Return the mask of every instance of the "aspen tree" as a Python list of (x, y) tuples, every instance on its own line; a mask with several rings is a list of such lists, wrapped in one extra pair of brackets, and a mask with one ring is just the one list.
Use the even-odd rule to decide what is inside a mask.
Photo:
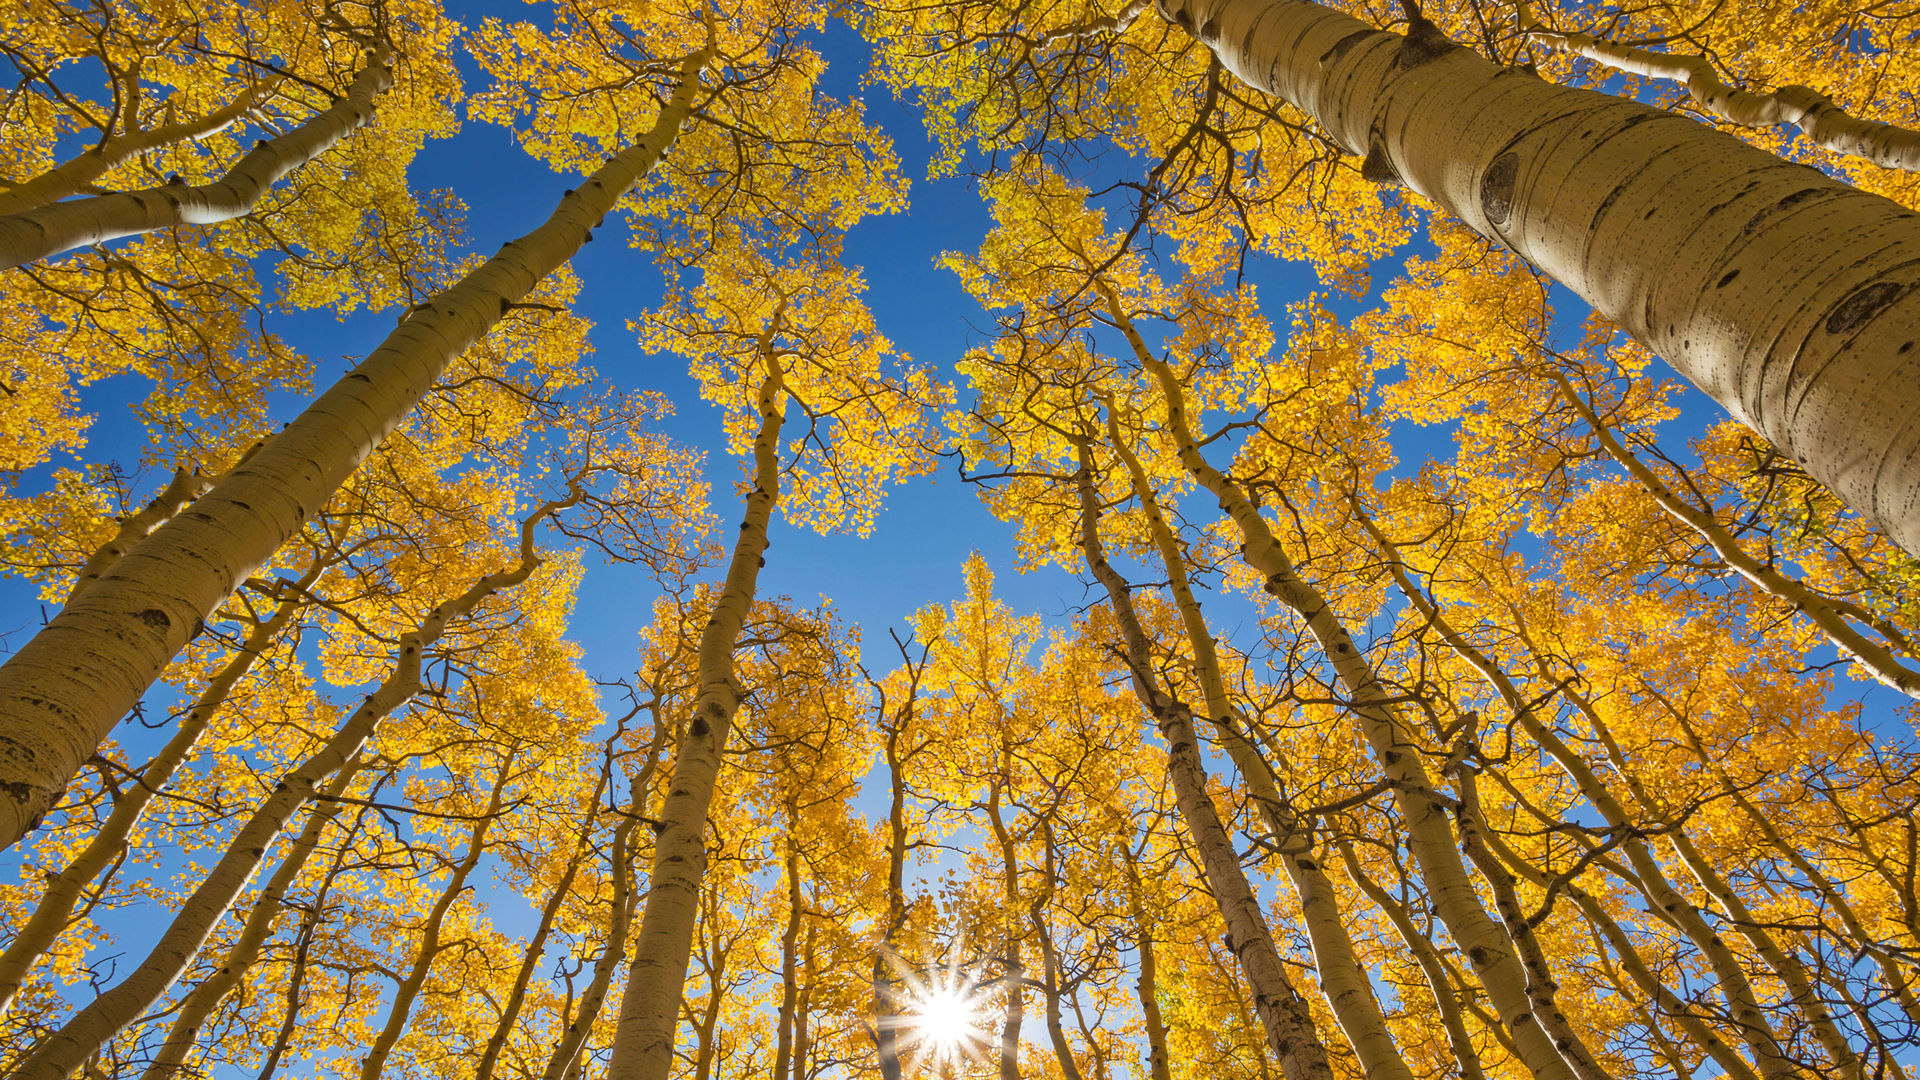
[(677, 65), (677, 82), (646, 135), (610, 159), (563, 199), (546, 224), (504, 248), (449, 289), (413, 310), (380, 348), (199, 500), (195, 517), (174, 519), (147, 538), (0, 667), (0, 772), (11, 798), (0, 800), (0, 843), (12, 843), (39, 819), (107, 730), (129, 709), (223, 598), (284, 543), (402, 420), (453, 360), (584, 243), (589, 232), (658, 161), (692, 112), (712, 46), (693, 48)]
[(0, 216), (0, 270), (8, 269), (74, 248), (181, 225), (218, 223), (249, 212), (276, 181), (323, 153), (372, 118), (376, 97), (392, 85), (393, 50), (387, 42), (375, 41), (364, 67), (335, 104), (287, 133), (262, 143), (213, 183), (197, 186), (176, 183), (146, 190), (66, 201)]
[(1075, 479), (1081, 505), (1081, 542), (1090, 568), (1106, 590), (1126, 641), (1128, 666), (1138, 695), (1169, 743), (1169, 773), (1176, 787), (1182, 818), (1188, 825), (1201, 854), (1209, 888), (1216, 897), (1229, 931), (1228, 944), (1254, 989), (1254, 1003), (1270, 1049), (1280, 1061), (1289, 1080), (1332, 1076), (1324, 1048), (1302, 1003), (1286, 977), (1270, 933), (1207, 791), (1188, 711), (1154, 684), (1150, 648), (1127, 593), (1130, 587), (1107, 562), (1097, 529), (1098, 501), (1094, 488), (1091, 439), (1083, 435), (1079, 444), (1080, 470)]
[(27, 922), (17, 929), (0, 958), (0, 1011), (11, 1002), (33, 964), (64, 929), (82, 892), (122, 851), (153, 798), (161, 792), (190, 753), (233, 690), (311, 601), (308, 591), (339, 555), (338, 548), (316, 552), (302, 578), (275, 586), (277, 601), (270, 616), (256, 621), (231, 658), (182, 718), (173, 736), (140, 773), (138, 780), (115, 804), (112, 812), (90, 839), (85, 849), (49, 880), (47, 889)]
[(111, 1037), (134, 1020), (171, 987), (251, 877), (275, 836), (326, 780), (352, 759), (384, 718), (422, 689), (421, 672), (427, 653), (455, 620), (466, 618), (489, 597), (522, 584), (544, 561), (533, 550), (534, 531), (546, 517), (579, 501), (578, 493), (543, 504), (521, 523), (517, 565), (482, 578), (461, 595), (437, 607), (401, 640), (397, 662), (387, 679), (324, 745), (284, 778), (238, 833), (209, 875), (186, 900), (147, 958), (119, 983), (81, 1010), (16, 1068), (15, 1076), (64, 1079)]

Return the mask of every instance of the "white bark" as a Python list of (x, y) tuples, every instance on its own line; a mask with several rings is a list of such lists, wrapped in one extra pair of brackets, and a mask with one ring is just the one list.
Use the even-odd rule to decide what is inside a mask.
[(649, 132), (565, 196), (545, 224), (511, 244), (411, 314), (367, 359), (183, 514), (147, 538), (0, 666), (0, 846), (11, 845), (41, 818), (80, 767), (220, 602), (283, 544), (404, 418), (456, 356), (482, 337), (509, 307), (573, 255), (616, 201), (657, 163), (690, 114), (707, 52), (686, 59), (678, 88)]
[(286, 134), (261, 142), (217, 180), (201, 186), (171, 183), (159, 187), (47, 204), (0, 218), (0, 270), (9, 269), (79, 247), (182, 225), (219, 223), (247, 214), (278, 180), (322, 154), (374, 116), (374, 99), (392, 85), (390, 48), (380, 44), (340, 99)]
[[(1121, 436), (1112, 398), (1108, 400), (1108, 438), (1126, 468), (1160, 557), (1194, 657), (1194, 669), (1211, 718), (1282, 852), (1279, 859), (1293, 887), (1312, 948), (1321, 990), (1369, 1080), (1413, 1080), (1413, 1072), (1399, 1051), (1356, 953), (1335, 891), (1321, 866), (1311, 829), (1303, 829), (1281, 796), (1267, 763), (1235, 724), (1214, 641), (1193, 594), (1182, 553), (1138, 457)], [(1110, 311), (1138, 355), (1151, 355), (1112, 291), (1100, 283)]]
[(1468, 958), (1528, 1069), (1540, 1080), (1574, 1080), (1573, 1074), (1532, 1014), (1525, 973), (1504, 931), (1489, 917), (1463, 865), (1443, 798), (1434, 789), (1418, 750), (1387, 700), (1390, 696), (1322, 593), (1300, 576), (1257, 509), (1238, 485), (1209, 464), (1199, 450), (1186, 419), (1184, 389), (1164, 362), (1149, 356), (1146, 366), (1160, 383), (1167, 410), (1167, 428), (1190, 475), (1216, 497), (1243, 535), (1242, 558), (1265, 579), (1264, 590), (1294, 611), (1317, 643), (1347, 695), (1347, 709), (1391, 784), (1408, 833), (1408, 842), (1437, 915)]
[[(1766, 1080), (1788, 1080), (1796, 1071), (1783, 1052), (1739, 960), (1692, 903), (1670, 884), (1663, 868), (1643, 839), (1633, 835), (1621, 843), (1649, 903), (1687, 936), (1707, 959), (1730, 1009), (1730, 1014)], [(1539, 719), (1532, 704), (1497, 663), (1457, 632), (1427, 594), (1412, 582), (1395, 546), (1366, 514), (1356, 499), (1351, 501), (1356, 520), (1371, 537), (1401, 592), (1448, 646), (1488, 681), (1524, 732), (1562, 767), (1585, 799), (1613, 828), (1634, 828), (1627, 811), (1589, 766), (1558, 734)], [(1701, 1046), (1717, 1059), (1732, 1056), (1716, 1037)]]
[(650, 886), (633, 948), (606, 1080), (666, 1080), (675, 1060), (673, 1046), (689, 964), (706, 862), (705, 827), (727, 737), (743, 695), (734, 672), (734, 654), (742, 628), (756, 596), (758, 572), (767, 546), (769, 520), (779, 497), (779, 435), (786, 411), (783, 375), (771, 341), (781, 319), (777, 314), (759, 344), (766, 371), (756, 398), (761, 423), (753, 445), (755, 472), (726, 579), (699, 642), (698, 655), (700, 690), (686, 728), (676, 745), (675, 766), (661, 810)]
[(131, 834), (151, 802), (190, 753), (232, 690), (308, 601), (306, 590), (330, 562), (322, 557), (283, 596), (273, 614), (252, 629), (228, 664), (216, 675), (176, 728), (175, 733), (115, 802), (109, 816), (88, 841), (87, 846), (48, 882), (47, 892), (0, 956), (0, 1012), (10, 1004), (31, 968), (69, 924), (74, 907), (88, 885), (124, 851)]
[(14, 215), (46, 205), (91, 188), (93, 182), (109, 171), (144, 152), (216, 134), (264, 103), (281, 82), (281, 77), (274, 76), (248, 87), (223, 107), (198, 116), (152, 128), (118, 130), (87, 151), (0, 193), (0, 215)]
[(1908, 550), (1920, 554), (1920, 216), (1686, 118), (1613, 96), (1557, 86), (1450, 45), (1430, 25), (1410, 38), (1374, 29), (1346, 15), (1302, 0), (1161, 0), (1168, 17), (1194, 31), (1241, 80), (1301, 107), (1346, 148), (1368, 156), (1368, 176), (1396, 177), (1492, 241), (1516, 251), (1642, 342)]
[[(255, 900), (241, 932), (222, 959), (221, 965), (186, 996), (162, 1047), (142, 1075), (140, 1080), (167, 1080), (177, 1074), (198, 1041), (202, 1029), (221, 1001), (240, 983), (271, 936), (286, 895), (317, 849), (325, 830), (343, 804), (330, 800), (315, 808), (268, 883)], [(323, 798), (343, 795), (363, 763), (356, 757), (327, 783)]]
[(401, 636), (393, 670), (329, 741), (274, 785), (268, 797), (241, 827), (205, 879), (186, 900), (145, 959), (124, 980), (99, 995), (38, 1047), (14, 1072), (12, 1080), (65, 1080), (102, 1046), (168, 992), (250, 880), (275, 838), (299, 809), (313, 799), (321, 784), (357, 755), (380, 721), (419, 692), (424, 657), (452, 620), (466, 616), (488, 596), (521, 584), (543, 562), (533, 551), (533, 529), (550, 514), (579, 500), (577, 491), (566, 500), (546, 502), (521, 524), (519, 565), (482, 578), (464, 593), (435, 607), (415, 629)]
[(1131, 602), (1128, 583), (1109, 565), (1098, 530), (1099, 502), (1094, 490), (1090, 439), (1079, 444), (1080, 465), (1076, 480), (1080, 509), (1080, 545), (1090, 569), (1103, 586), (1122, 631), (1135, 692), (1168, 745), (1168, 775), (1174, 787), (1178, 809), (1200, 858), (1204, 879), (1228, 931), (1226, 943), (1251, 987), (1256, 1015), (1286, 1080), (1333, 1080), (1331, 1065), (1305, 1004), (1291, 985), (1260, 906), (1208, 791), (1190, 709), (1154, 684), (1151, 646)]
[(1842, 154), (1856, 156), (1888, 168), (1920, 172), (1920, 132), (1885, 123), (1865, 121), (1848, 114), (1825, 95), (1803, 85), (1787, 85), (1767, 93), (1746, 92), (1728, 85), (1713, 64), (1704, 56), (1664, 53), (1618, 44), (1584, 33), (1545, 30), (1529, 20), (1523, 28), (1529, 41), (1587, 58), (1615, 70), (1683, 83), (1693, 100), (1714, 116), (1745, 127), (1765, 128), (1784, 123), (1795, 124), (1816, 145)]
[(82, 565), (67, 598), (69, 604), (131, 549), (155, 530), (175, 517), (195, 500), (212, 488), (211, 482), (196, 471), (184, 467), (177, 470), (167, 486), (139, 511), (122, 521), (114, 536), (94, 552)]

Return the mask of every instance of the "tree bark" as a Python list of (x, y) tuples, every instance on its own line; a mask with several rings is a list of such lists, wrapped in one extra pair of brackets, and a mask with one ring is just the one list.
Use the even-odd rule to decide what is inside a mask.
[(115, 802), (112, 811), (85, 846), (50, 882), (38, 905), (0, 956), (0, 1011), (7, 1009), (32, 967), (70, 923), (74, 907), (88, 884), (127, 849), (128, 840), (149, 805), (192, 751), (212, 719), (240, 681), (309, 600), (306, 591), (332, 561), (322, 555), (292, 587), (283, 587), (282, 597), (271, 616), (255, 625), (227, 665), (217, 674), (184, 717), (170, 739)]
[(1255, 1012), (1286, 1080), (1332, 1080), (1334, 1073), (1305, 1004), (1290, 983), (1259, 904), (1209, 793), (1189, 710), (1154, 684), (1151, 647), (1131, 603), (1128, 583), (1109, 565), (1098, 531), (1099, 502), (1094, 490), (1091, 438), (1079, 442), (1080, 467), (1076, 477), (1080, 506), (1080, 544), (1090, 569), (1106, 591), (1122, 632), (1135, 691), (1168, 744), (1168, 772), (1175, 790), (1177, 804), (1199, 854), (1206, 885), (1214, 897), (1228, 931), (1227, 944), (1252, 989)]
[(216, 181), (196, 187), (174, 182), (159, 187), (47, 204), (0, 218), (0, 270), (9, 269), (79, 247), (182, 225), (219, 223), (247, 214), (279, 179), (322, 154), (374, 117), (374, 99), (392, 85), (392, 51), (384, 44), (376, 47), (343, 96), (329, 107), (285, 134), (260, 143)]
[(758, 572), (767, 546), (769, 521), (779, 495), (780, 432), (785, 416), (784, 376), (771, 342), (782, 316), (777, 314), (759, 342), (765, 373), (756, 400), (761, 423), (753, 445), (754, 479), (724, 585), (701, 635), (698, 656), (700, 687), (685, 733), (676, 748), (674, 769), (660, 814), (652, 876), (632, 954), (606, 1080), (666, 1080), (674, 1062), (673, 1043), (689, 962), (706, 861), (705, 827), (727, 737), (743, 695), (734, 672), (734, 654), (742, 627), (756, 596)]
[(65, 1080), (105, 1043), (132, 1022), (172, 987), (257, 869), (272, 842), (296, 812), (314, 797), (322, 783), (348, 763), (370, 738), (380, 721), (419, 692), (425, 654), (444, 632), (450, 621), (470, 614), (486, 597), (524, 582), (542, 562), (533, 549), (534, 528), (550, 514), (579, 500), (577, 491), (564, 500), (545, 503), (521, 523), (519, 564), (482, 578), (461, 595), (434, 608), (415, 629), (401, 636), (394, 669), (328, 742), (275, 785), (265, 801), (239, 830), (210, 873), (185, 901), (146, 959), (118, 984), (100, 994), (45, 1041), (16, 1069), (12, 1080)]
[(1366, 175), (1403, 182), (1493, 242), (1521, 255), (1637, 339), (1912, 553), (1920, 553), (1920, 218), (1893, 201), (1863, 192), (1681, 116), (1613, 96), (1554, 85), (1454, 46), (1430, 23), (1416, 17), (1410, 38), (1376, 29), (1342, 13), (1303, 0), (1160, 0), (1168, 18), (1192, 31), (1240, 80), (1298, 106), (1348, 150), (1367, 157)]
[(449, 363), (488, 331), (510, 307), (574, 254), (617, 200), (655, 165), (688, 118), (709, 51), (703, 50), (681, 64), (679, 86), (650, 131), (565, 196), (546, 223), (502, 250), (411, 314), (368, 358), (202, 497), (192, 510), (155, 531), (0, 666), (0, 846), (11, 845), (39, 821), (81, 766), (225, 597), (286, 542), (429, 391)]

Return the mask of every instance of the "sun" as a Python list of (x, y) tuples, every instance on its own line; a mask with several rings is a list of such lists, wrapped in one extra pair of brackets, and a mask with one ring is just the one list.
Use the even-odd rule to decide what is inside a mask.
[(956, 1050), (979, 1037), (981, 1030), (978, 1025), (979, 1014), (974, 1002), (959, 988), (939, 987), (917, 1001), (910, 1016), (913, 1029), (922, 1040), (938, 1051)]

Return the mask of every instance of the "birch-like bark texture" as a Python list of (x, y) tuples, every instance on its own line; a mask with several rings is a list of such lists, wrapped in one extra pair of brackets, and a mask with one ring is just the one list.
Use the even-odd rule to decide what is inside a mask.
[(139, 511), (123, 521), (113, 536), (84, 562), (67, 597), (67, 603), (71, 603), (108, 569), (143, 539), (176, 516), (195, 500), (211, 489), (211, 482), (195, 470), (178, 468), (167, 486)]
[(0, 215), (14, 215), (59, 201), (91, 187), (93, 182), (109, 171), (147, 151), (187, 141), (196, 141), (220, 132), (268, 100), (283, 79), (278, 75), (259, 81), (237, 95), (226, 105), (209, 113), (157, 127), (118, 130), (88, 150), (0, 193)]
[(154, 797), (171, 781), (231, 692), (309, 600), (307, 590), (331, 561), (321, 556), (297, 582), (282, 586), (281, 598), (272, 615), (254, 626), (225, 667), (212, 679), (167, 742), (115, 802), (110, 815), (67, 866), (51, 878), (39, 903), (0, 956), (0, 1011), (7, 1009), (33, 966), (69, 924), (72, 912), (87, 886), (126, 850), (128, 840)]
[(356, 757), (381, 720), (420, 692), (424, 656), (453, 620), (467, 616), (486, 598), (524, 582), (542, 562), (533, 547), (534, 530), (547, 516), (580, 500), (577, 488), (567, 499), (546, 502), (521, 523), (518, 565), (483, 577), (462, 594), (433, 608), (417, 627), (400, 637), (393, 670), (347, 721), (322, 747), (274, 785), (267, 798), (238, 830), (222, 856), (184, 903), (145, 959), (124, 980), (99, 995), (38, 1046), (13, 1074), (13, 1080), (64, 1080), (112, 1037), (137, 1019), (172, 987), (249, 881), (276, 837), (298, 810), (312, 800), (323, 782)]
[[(1426, 592), (1414, 584), (1393, 543), (1367, 515), (1357, 499), (1349, 499), (1356, 520), (1370, 536), (1400, 591), (1447, 645), (1491, 685), (1523, 731), (1558, 763), (1591, 806), (1615, 829), (1635, 829), (1625, 806), (1612, 794), (1586, 760), (1537, 716), (1533, 705), (1498, 664), (1458, 633)], [(1661, 864), (1643, 839), (1631, 834), (1621, 844), (1649, 904), (1690, 939), (1708, 961), (1734, 1021), (1765, 1080), (1787, 1080), (1796, 1073), (1779, 1044), (1740, 961), (1689, 900), (1672, 886)], [(1717, 1059), (1733, 1056), (1721, 1040), (1714, 1036), (1700, 1045)]]
[[(1335, 889), (1321, 867), (1311, 830), (1302, 829), (1280, 794), (1269, 765), (1241, 731), (1227, 695), (1214, 640), (1206, 625), (1186, 572), (1187, 563), (1139, 459), (1121, 436), (1113, 398), (1107, 399), (1108, 438), (1128, 471), (1134, 496), (1142, 507), (1194, 656), (1194, 673), (1207, 700), (1207, 709), (1229, 755), (1242, 776), (1282, 852), (1279, 859), (1293, 886), (1313, 950), (1321, 990), (1369, 1080), (1415, 1080), (1387, 1026), (1364, 967), (1360, 966)], [(1139, 357), (1152, 355), (1113, 290), (1099, 283), (1109, 311)]]
[(223, 599), (283, 545), (430, 390), (449, 363), (494, 326), (506, 311), (573, 255), (620, 197), (654, 167), (690, 115), (710, 48), (690, 56), (681, 64), (679, 85), (650, 131), (565, 195), (548, 220), (415, 310), (369, 357), (182, 514), (149, 536), (0, 666), (0, 846), (12, 845), (45, 814), (73, 776)]
[(1453, 989), (1454, 984), (1429, 938), (1419, 930), (1401, 904), (1367, 874), (1344, 839), (1335, 843), (1341, 853), (1351, 881), (1385, 913), (1403, 942), (1421, 968), (1438, 1012), (1462, 1080), (1486, 1080), (1484, 1069)]
[(250, 910), (241, 932), (229, 948), (220, 965), (187, 995), (158, 1054), (142, 1074), (141, 1080), (164, 1080), (176, 1076), (197, 1043), (203, 1027), (221, 1001), (239, 985), (272, 934), (287, 893), (318, 848), (324, 832), (343, 804), (332, 800), (345, 793), (364, 763), (358, 756), (329, 781), (320, 796), (322, 804), (315, 808)]
[(247, 214), (280, 178), (313, 160), (372, 119), (375, 98), (392, 85), (392, 50), (382, 43), (375, 48), (344, 94), (328, 108), (279, 137), (262, 141), (217, 180), (196, 187), (174, 182), (159, 187), (54, 203), (0, 217), (0, 270), (13, 268), (76, 248), (181, 225), (220, 223)]
[(1136, 995), (1141, 1009), (1144, 1033), (1148, 1044), (1148, 1061), (1147, 1080), (1172, 1080), (1166, 1027), (1159, 1005), (1156, 955), (1154, 948), (1154, 921), (1149, 918), (1141, 901), (1142, 884), (1134, 858), (1122, 859), (1127, 876), (1129, 915), (1133, 925), (1137, 957), (1136, 972)]
[(1387, 701), (1389, 694), (1322, 594), (1300, 576), (1255, 506), (1239, 486), (1211, 465), (1200, 452), (1186, 418), (1184, 389), (1166, 363), (1148, 354), (1146, 365), (1161, 387), (1167, 413), (1167, 429), (1188, 472), (1215, 497), (1242, 533), (1241, 557), (1264, 578), (1264, 590), (1294, 611), (1327, 659), (1347, 696), (1347, 708), (1390, 782), (1408, 833), (1408, 842), (1437, 915), (1469, 960), (1528, 1069), (1540, 1080), (1574, 1080), (1574, 1076), (1532, 1014), (1524, 972), (1506, 935), (1488, 914), (1464, 868), (1454, 832), (1415, 745)]
[(1783, 123), (1794, 124), (1815, 144), (1838, 153), (1861, 158), (1887, 168), (1920, 172), (1920, 132), (1887, 123), (1862, 120), (1847, 113), (1823, 93), (1802, 85), (1786, 85), (1766, 94), (1744, 91), (1728, 85), (1713, 64), (1704, 56), (1666, 53), (1617, 44), (1586, 33), (1547, 30), (1527, 16), (1522, 7), (1522, 27), (1529, 41), (1586, 58), (1614, 70), (1685, 84), (1692, 99), (1715, 117), (1746, 127), (1767, 128)]
[(1902, 663), (1889, 648), (1859, 632), (1828, 597), (1748, 554), (1729, 530), (1722, 526), (1712, 513), (1686, 502), (1634, 455), (1627, 450), (1563, 374), (1552, 375), (1564, 399), (1583, 418), (1603, 450), (1644, 487), (1662, 509), (1703, 537), (1723, 561), (1760, 589), (1784, 601), (1815, 624), (1840, 650), (1852, 657), (1877, 680), (1907, 696), (1920, 700), (1920, 673)]
[(678, 1025), (707, 858), (705, 827), (726, 740), (743, 695), (735, 677), (734, 651), (757, 592), (757, 576), (767, 547), (770, 518), (779, 496), (780, 431), (785, 419), (784, 375), (772, 344), (785, 310), (783, 305), (758, 342), (765, 373), (755, 401), (761, 420), (753, 445), (755, 472), (724, 584), (701, 636), (698, 650), (699, 694), (676, 748), (675, 765), (660, 813), (652, 875), (632, 953), (607, 1075), (608, 1080), (666, 1080), (674, 1063), (673, 1040)]
[(1094, 489), (1091, 439), (1078, 441), (1079, 467), (1075, 480), (1080, 507), (1080, 545), (1089, 567), (1106, 592), (1122, 634), (1136, 695), (1148, 710), (1168, 747), (1168, 774), (1175, 790), (1176, 802), (1198, 854), (1205, 882), (1229, 931), (1226, 943), (1250, 985), (1257, 1017), (1286, 1080), (1332, 1080), (1334, 1073), (1306, 1006), (1290, 983), (1258, 901), (1239, 862), (1238, 854), (1210, 796), (1189, 709), (1154, 684), (1150, 643), (1132, 604), (1128, 584), (1109, 563), (1098, 531), (1099, 501)]
[(1367, 175), (1398, 179), (1492, 241), (1515, 251), (1627, 331), (1910, 552), (1920, 553), (1920, 218), (1905, 208), (1759, 150), (1685, 117), (1609, 95), (1559, 86), (1456, 47), (1422, 19), (1406, 38), (1305, 0), (1161, 0), (1168, 18), (1191, 29), (1239, 79), (1302, 108), (1346, 149), (1367, 156)]
[(598, 1018), (613, 979), (624, 957), (627, 937), (638, 898), (633, 889), (631, 838), (644, 813), (646, 793), (644, 787), (637, 785), (633, 788), (632, 810), (615, 829), (610, 852), (611, 895), (608, 933), (587, 989), (582, 995), (577, 1012), (568, 1022), (543, 1069), (542, 1080), (563, 1080), (572, 1073), (583, 1058), (581, 1051)]

